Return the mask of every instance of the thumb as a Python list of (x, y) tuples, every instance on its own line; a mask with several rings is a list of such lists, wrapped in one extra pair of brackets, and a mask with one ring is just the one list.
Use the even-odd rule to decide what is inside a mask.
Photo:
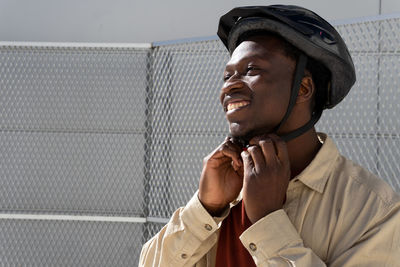
[(250, 154), (246, 151), (242, 151), (244, 152), (241, 152), (241, 155), (243, 162), (244, 175), (245, 177), (250, 175), (251, 174), (254, 167), (254, 164)]

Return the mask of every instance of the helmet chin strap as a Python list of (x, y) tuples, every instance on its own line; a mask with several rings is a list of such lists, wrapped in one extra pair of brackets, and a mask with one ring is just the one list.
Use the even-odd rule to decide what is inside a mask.
[[(301, 53), (299, 56), (296, 66), (295, 73), (291, 90), (290, 100), (288, 106), (286, 113), (283, 118), (274, 131), (276, 133), (280, 128), (287, 120), (291, 113), (294, 106), (295, 106), (297, 97), (301, 86), (302, 78), (304, 77), (304, 73), (307, 62), (307, 57), (305, 54)], [(286, 142), (293, 139), (301, 135), (307, 131), (312, 128), (322, 115), (322, 108), (316, 108), (313, 113), (310, 121), (301, 127), (297, 129), (286, 134), (279, 136)]]

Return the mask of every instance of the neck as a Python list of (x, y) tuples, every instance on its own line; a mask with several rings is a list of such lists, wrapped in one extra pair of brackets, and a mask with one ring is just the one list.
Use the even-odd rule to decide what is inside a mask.
[(302, 172), (311, 162), (314, 158), (318, 152), (322, 145), (319, 140), (316, 132), (314, 127), (308, 131), (300, 136), (287, 142), (287, 146), (291, 167), (291, 178), (293, 178)]

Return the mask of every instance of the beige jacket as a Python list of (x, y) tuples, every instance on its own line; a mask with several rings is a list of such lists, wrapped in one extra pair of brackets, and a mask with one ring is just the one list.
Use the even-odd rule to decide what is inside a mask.
[[(240, 236), (240, 240), (252, 256), (257, 266), (400, 266), (400, 197), (382, 180), (340, 155), (333, 141), (324, 134), (320, 134), (323, 145), (315, 158), (303, 172), (290, 182), (287, 192), (287, 201), (282, 209), (268, 215), (251, 226)], [(143, 246), (139, 266), (160, 266), (164, 267), (195, 266), (199, 267), (214, 266), (219, 229), (222, 221), (229, 213), (229, 208), (220, 219), (211, 217), (200, 203), (196, 193), (186, 206), (177, 210), (173, 215), (169, 223), (155, 236)]]

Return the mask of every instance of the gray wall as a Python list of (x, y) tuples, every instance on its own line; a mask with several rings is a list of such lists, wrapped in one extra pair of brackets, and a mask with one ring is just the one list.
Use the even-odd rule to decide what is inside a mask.
[(400, 11), (400, 0), (337, 0), (333, 1), (323, 0), (264, 1), (258, 0), (205, 0), (201, 1), (181, 0), (158, 0), (154, 1), (138, 0), (46, 0), (0, 0), (0, 41), (84, 42), (135, 42), (147, 42), (215, 35), (219, 17), (233, 7), (243, 5), (264, 5), (280, 3), (300, 5), (314, 10), (329, 21), (391, 13)]

